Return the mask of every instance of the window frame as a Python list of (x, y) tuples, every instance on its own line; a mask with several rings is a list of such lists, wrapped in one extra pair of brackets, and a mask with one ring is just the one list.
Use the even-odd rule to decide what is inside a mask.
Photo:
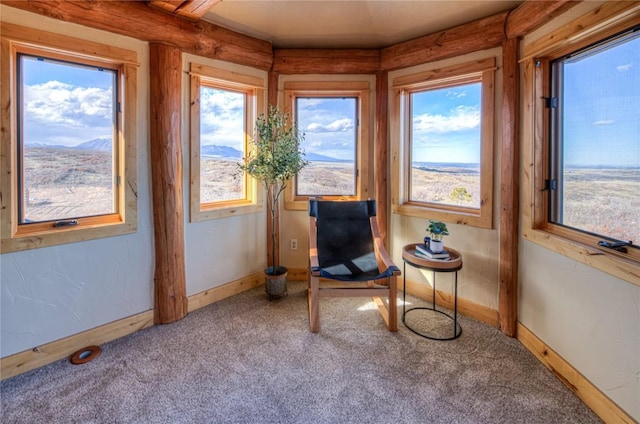
[(572, 228), (550, 222), (549, 211), (549, 197), (545, 189), (545, 180), (549, 178), (551, 164), (550, 151), (550, 118), (545, 102), (550, 93), (550, 82), (551, 62), (572, 52), (577, 51), (629, 29), (640, 23), (638, 17), (629, 17), (628, 11), (632, 6), (610, 2), (604, 4), (598, 11), (597, 16), (590, 13), (577, 18), (569, 24), (552, 32), (530, 44), (524, 49), (524, 90), (525, 112), (523, 116), (523, 163), (527, 165), (523, 174), (523, 195), (529, 202), (529, 207), (523, 210), (523, 236), (527, 240), (628, 282), (640, 286), (640, 249), (628, 248), (626, 253), (599, 246), (597, 242), (607, 237), (591, 234)]
[[(370, 83), (366, 81), (286, 81), (284, 85), (284, 112), (289, 113), (293, 122), (297, 121), (295, 114), (296, 110), (295, 104), (298, 97), (305, 98), (339, 98), (344, 97), (355, 98), (357, 104), (356, 159), (356, 193), (352, 196), (341, 195), (335, 196), (326, 195), (318, 196), (328, 200), (359, 200), (368, 198), (369, 176), (368, 167), (371, 141), (370, 120)], [(313, 196), (296, 194), (296, 187), (297, 183), (295, 180), (290, 182), (285, 190), (284, 203), (286, 210), (308, 210), (308, 199)]]
[[(397, 181), (392, 187), (392, 212), (402, 215), (440, 220), (485, 228), (493, 228), (493, 169), (495, 92), (494, 94), (496, 62), (495, 56), (479, 60), (393, 78), (391, 83), (393, 108), (391, 124), (392, 144), (392, 181)], [(411, 116), (409, 112), (410, 94), (428, 89), (438, 89), (474, 82), (481, 82), (481, 125), (480, 178), (480, 208), (473, 208), (429, 202), (419, 202), (410, 200), (411, 161)]]
[[(0, 146), (1, 163), (6, 175), (1, 184), (3, 213), (0, 219), (1, 241), (1, 253), (11, 252), (133, 233), (137, 231), (136, 117), (137, 101), (137, 52), (7, 23), (2, 23), (2, 66), (0, 70), (2, 86), (8, 88), (2, 91), (2, 103), (10, 106), (2, 110), (2, 126), (9, 131), (3, 131)], [(86, 217), (79, 217), (77, 225), (57, 227), (52, 225), (57, 220), (20, 224), (18, 210), (21, 195), (18, 182), (19, 151), (17, 102), (11, 100), (17, 97), (19, 79), (17, 73), (17, 53), (45, 56), (52, 59), (69, 61), (90, 66), (102, 66), (117, 70), (117, 96), (119, 107), (117, 114), (118, 131), (114, 146), (114, 166), (119, 183), (115, 184), (117, 209), (115, 213)]]
[(191, 62), (190, 67), (190, 191), (190, 222), (197, 222), (237, 215), (257, 213), (263, 210), (262, 192), (257, 181), (245, 173), (245, 199), (228, 200), (200, 203), (200, 90), (202, 86), (244, 93), (245, 97), (245, 131), (244, 150), (246, 155), (253, 149), (250, 141), (254, 130), (256, 118), (265, 111), (265, 82), (262, 78)]

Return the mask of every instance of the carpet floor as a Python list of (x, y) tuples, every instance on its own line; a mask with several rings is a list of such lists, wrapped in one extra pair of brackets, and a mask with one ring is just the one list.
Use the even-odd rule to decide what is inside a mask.
[[(1, 382), (2, 423), (462, 423), (600, 423), (599, 418), (517, 341), (484, 324), (460, 315), (461, 337), (451, 341), (434, 341), (417, 336), (401, 324), (398, 333), (390, 333), (369, 298), (330, 298), (321, 300), (321, 333), (311, 334), (308, 330), (306, 283), (289, 283), (289, 296), (276, 301), (267, 300), (262, 286), (195, 311), (177, 323), (152, 327), (101, 346), (102, 354), (95, 360), (79, 366), (63, 360)], [(412, 307), (424, 301), (407, 297)]]

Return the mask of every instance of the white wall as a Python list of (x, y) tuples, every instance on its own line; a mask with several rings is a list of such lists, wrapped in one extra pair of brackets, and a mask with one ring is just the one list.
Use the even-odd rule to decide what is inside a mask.
[[(640, 287), (619, 279), (521, 238), (520, 247), (519, 321), (575, 368), (592, 383), (636, 420), (640, 422)], [(601, 2), (584, 2), (525, 38), (527, 44), (601, 4)], [(528, 205), (531, 200), (522, 198), (521, 205)]]
[(153, 305), (153, 236), (150, 183), (148, 135), (148, 105), (149, 101), (148, 66), (148, 45), (137, 40), (47, 18), (1, 5), (0, 10), (3, 21), (32, 27), (136, 51), (140, 65), (137, 74), (137, 117), (138, 231), (134, 234), (5, 254), (0, 255), (1, 297), (1, 357), (10, 355), (129, 316), (151, 309)]

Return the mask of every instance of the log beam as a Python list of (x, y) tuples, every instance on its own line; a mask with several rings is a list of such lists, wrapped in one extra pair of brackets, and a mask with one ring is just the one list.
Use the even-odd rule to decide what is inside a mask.
[(149, 45), (150, 75), (150, 145), (151, 160), (155, 246), (154, 309), (154, 323), (159, 324), (166, 324), (182, 319), (187, 313), (184, 238), (184, 215), (182, 189), (182, 156), (180, 131), (181, 125), (181, 51), (176, 47), (155, 43)]
[(381, 71), (390, 71), (462, 55), (476, 51), (499, 47), (504, 39), (504, 29), (508, 11), (452, 28), (388, 47), (381, 50)]
[(507, 39), (516, 38), (520, 37), (534, 30), (548, 21), (580, 3), (580, 1), (566, 0), (555, 0), (551, 1), (526, 1), (511, 12), (507, 18), (505, 29), (505, 35)]
[(172, 15), (147, 6), (146, 2), (130, 1), (108, 1), (34, 0), (29, 1), (17, 0), (2, 0), (5, 5), (61, 20), (91, 27), (131, 37), (145, 41), (170, 44), (180, 48), (184, 52), (253, 67), (262, 70), (270, 70), (272, 61), (272, 48), (270, 43), (232, 31), (204, 21), (192, 21), (184, 19), (177, 19)]
[(377, 72), (379, 68), (380, 51), (376, 49), (274, 49), (273, 56), (273, 71), (283, 74), (369, 74)]
[(150, 6), (159, 8), (168, 12), (193, 20), (199, 20), (214, 6), (223, 0), (153, 0), (148, 2)]
[(511, 337), (516, 337), (517, 327), (517, 314), (518, 264), (519, 184), (519, 138), (518, 134), (519, 116), (519, 92), (518, 39), (511, 39), (503, 42), (503, 76), (502, 99), (502, 129), (500, 178), (501, 184), (500, 206), (499, 257), (499, 305), (500, 327), (505, 334)]

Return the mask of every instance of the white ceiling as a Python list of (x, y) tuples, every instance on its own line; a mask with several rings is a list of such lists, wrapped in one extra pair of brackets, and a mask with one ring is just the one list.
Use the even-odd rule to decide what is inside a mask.
[(384, 47), (476, 20), (517, 7), (522, 0), (372, 0), (318, 1), (314, 0), (224, 0), (213, 7), (203, 16), (204, 20), (235, 31), (269, 41), (277, 48), (377, 48)]

